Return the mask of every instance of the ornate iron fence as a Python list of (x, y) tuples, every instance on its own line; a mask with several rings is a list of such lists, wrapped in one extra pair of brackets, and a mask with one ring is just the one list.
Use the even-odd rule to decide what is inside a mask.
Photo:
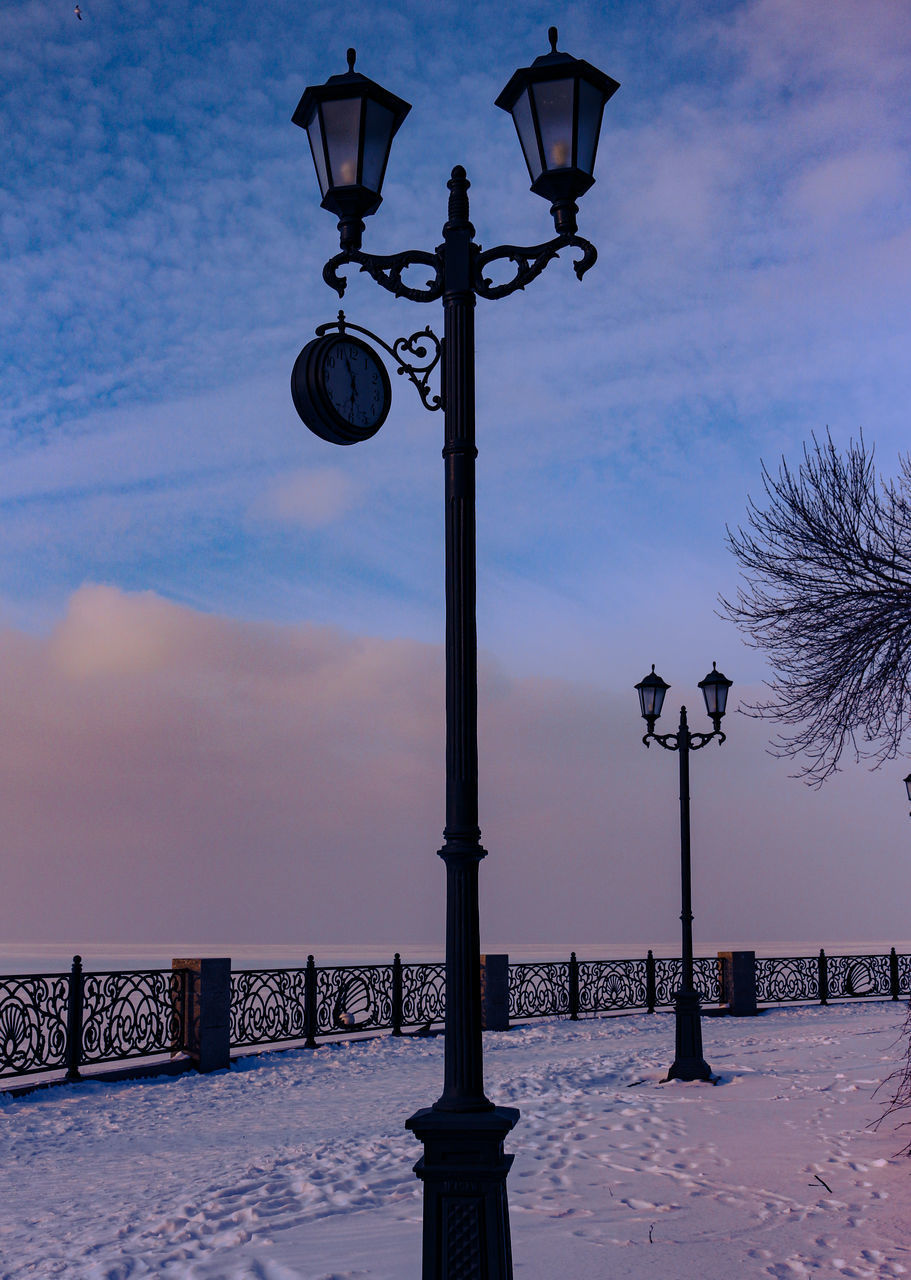
[(86, 973), (82, 977), (81, 1052), (77, 1066), (129, 1060), (171, 1052), (182, 1040), (181, 1016), (184, 975), (182, 971), (168, 970), (114, 971)]
[[(316, 1024), (317, 1033), (323, 1035), (368, 1030), (393, 1029), (393, 966), (370, 965), (323, 968), (317, 969), (317, 991)], [(397, 1020), (401, 1026), (401, 1015)]]
[[(78, 1079), (81, 1066), (147, 1058), (187, 1048), (187, 973), (180, 969), (84, 973), (78, 956), (69, 974), (0, 975), (0, 1079), (66, 1071), (67, 1079)], [(313, 1047), (321, 1037), (387, 1029), (400, 1036), (406, 1028), (425, 1032), (445, 1018), (445, 969), (443, 964), (403, 964), (397, 953), (391, 965), (318, 967), (311, 955), (305, 967), (232, 971), (230, 1001), (230, 1044), (237, 1048), (297, 1041)], [(616, 1010), (654, 1009), (671, 1006), (682, 975), (680, 959), (656, 959), (650, 950), (644, 960), (579, 960), (573, 952), (568, 962), (520, 962), (509, 966), (509, 1017), (515, 1021), (555, 1015), (573, 1019)], [(898, 998), (911, 994), (911, 955), (897, 955), (894, 947), (888, 955), (850, 955), (756, 958), (755, 965), (756, 999), (760, 1005), (865, 998)], [(719, 1004), (722, 998), (719, 960), (703, 956), (694, 960), (695, 982), (704, 1004)]]
[(838, 955), (827, 957), (827, 971), (828, 999), (864, 996), (871, 997), (889, 997), (891, 992), (890, 955)]
[[(676, 992), (680, 988), (682, 979), (682, 959), (656, 959), (655, 964), (655, 1007), (665, 1007), (674, 1005)], [(718, 959), (711, 957), (693, 957), (694, 985), (703, 1003), (710, 1004), (719, 1004), (721, 999), (721, 988)]]
[(0, 1077), (25, 1075), (66, 1067), (67, 1019), (71, 978), (66, 974), (44, 974), (40, 975), (11, 975), (0, 978)]
[(230, 1043), (239, 1047), (312, 1038), (312, 1032), (308, 1026), (306, 989), (308, 969), (284, 968), (267, 970), (234, 970), (231, 975)]
[[(509, 992), (509, 1014), (513, 1020), (565, 1015), (574, 1020), (582, 1016), (620, 1010), (648, 1009), (672, 1006), (682, 977), (682, 962), (678, 959), (655, 959), (650, 950), (645, 960), (580, 960), (572, 953), (569, 962), (524, 962), (510, 965)], [(706, 1003), (719, 1003), (722, 996), (718, 961), (714, 958), (694, 958), (694, 979), (701, 998)]]
[(566, 1014), (570, 1012), (570, 974), (571, 962), (541, 962), (537, 963), (518, 963), (510, 965), (509, 976), (509, 1015), (511, 1019), (525, 1019)]
[(653, 959), (612, 961), (600, 960), (578, 962), (578, 1014), (592, 1014), (627, 1008), (634, 1009), (654, 1007), (654, 987), (649, 975), (654, 973), (654, 963)]
[(401, 979), (400, 1016), (397, 1029), (393, 1013), (393, 1033), (405, 1027), (414, 1027), (427, 1030), (435, 1024), (441, 1023), (445, 1016), (445, 965), (441, 963), (401, 965)]
[(783, 1003), (795, 1001), (814, 1001), (820, 998), (820, 986), (819, 981), (820, 967), (816, 957), (784, 957), (764, 958), (760, 957), (755, 960), (756, 998), (758, 1003)]
[(443, 1021), (445, 1014), (445, 967), (441, 964), (403, 964), (397, 953), (391, 965), (317, 967), (311, 955), (305, 969), (233, 970), (231, 996), (231, 1044), (236, 1047), (304, 1040), (310, 1047), (316, 1043), (315, 1037), (385, 1029), (401, 1035), (404, 1027), (424, 1029)]
[(84, 974), (80, 957), (76, 956), (69, 974), (0, 976), (0, 1077), (24, 1076), (66, 1069), (67, 1079), (78, 1079), (82, 1065), (118, 1062), (170, 1053), (182, 1043), (183, 972), (171, 970), (115, 971)]
[(867, 997), (896, 999), (911, 992), (911, 955), (898, 955), (893, 947), (888, 955), (828, 955), (821, 949), (817, 956), (757, 958), (755, 962), (757, 1003), (816, 1002), (826, 1004), (832, 999)]

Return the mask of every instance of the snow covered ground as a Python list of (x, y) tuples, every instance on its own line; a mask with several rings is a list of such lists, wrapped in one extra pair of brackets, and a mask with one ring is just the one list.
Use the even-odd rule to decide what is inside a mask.
[[(672, 1014), (633, 1015), (580, 1022), (549, 1021), (484, 1035), (487, 1093), (498, 1103), (520, 1106), (523, 1115), (508, 1144), (517, 1157), (508, 1181), (516, 1280), (710, 1280), (887, 1277), (911, 1274), (911, 1161), (894, 1155), (911, 1134), (889, 1121), (871, 1131), (886, 1101), (871, 1094), (898, 1062), (904, 1005), (880, 1003), (775, 1009), (752, 1019), (704, 1019), (705, 1056), (722, 1079), (719, 1085), (660, 1083), (674, 1042)], [(0, 1276), (116, 1280), (153, 1276), (191, 1280), (416, 1280), (420, 1273), (421, 1188), (410, 1170), (421, 1149), (402, 1127), (406, 1115), (437, 1098), (442, 1084), (442, 1040), (382, 1038), (241, 1059), (228, 1073), (112, 1084), (82, 1083), (0, 1101)]]

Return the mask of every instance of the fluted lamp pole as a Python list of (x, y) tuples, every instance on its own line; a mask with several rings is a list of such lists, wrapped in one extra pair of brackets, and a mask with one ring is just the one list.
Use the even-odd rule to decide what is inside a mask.
[(670, 686), (653, 669), (636, 687), (639, 697), (641, 713), (648, 726), (642, 742), (648, 747), (653, 740), (667, 750), (677, 751), (679, 762), (681, 896), (682, 951), (681, 984), (675, 995), (675, 1057), (666, 1079), (697, 1080), (710, 1081), (714, 1076), (703, 1055), (699, 994), (695, 987), (693, 958), (690, 823), (689, 755), (714, 739), (723, 744), (726, 736), (721, 730), (721, 721), (725, 713), (728, 690), (733, 684), (713, 665), (713, 669), (699, 684), (713, 728), (711, 733), (694, 732), (689, 729), (685, 706), (681, 707), (677, 733), (655, 735), (654, 726), (661, 713), (665, 695)]
[[(497, 300), (529, 285), (564, 248), (579, 251), (573, 266), (579, 280), (597, 258), (594, 246), (576, 234), (577, 199), (591, 186), (603, 108), (619, 84), (590, 64), (557, 50), (557, 28), (549, 29), (550, 51), (515, 73), (495, 103), (512, 114), (535, 193), (550, 201), (556, 236), (535, 246), (502, 245), (484, 251), (476, 241), (469, 215), (468, 179), (461, 165), (451, 170), (447, 219), (438, 248), (380, 256), (361, 251), (365, 217), (377, 211), (392, 139), (411, 107), (355, 70), (355, 51), (348, 51), (348, 71), (306, 90), (292, 119), (307, 131), (325, 208), (337, 216), (341, 250), (323, 267), (324, 280), (342, 297), (348, 280), (339, 271), (353, 265), (396, 296), (419, 302), (443, 301), (444, 328), (441, 393), (434, 403), (421, 391), (425, 407), (444, 409), (446, 672), (446, 822), (440, 855), (446, 866), (446, 985), (444, 1082), (441, 1097), (405, 1121), (425, 1148), (415, 1170), (424, 1185), (423, 1280), (512, 1280), (512, 1264), (505, 1181), (513, 1157), (504, 1152), (504, 1140), (519, 1118), (517, 1109), (496, 1106), (485, 1096), (483, 1080), (478, 871), (483, 856), (478, 819), (475, 487), (475, 299)], [(358, 385), (380, 400), (379, 374), (364, 373), (354, 356), (341, 376), (336, 363), (326, 374), (329, 401), (336, 394), (335, 408), (314, 425), (313, 405), (321, 396), (316, 349), (305, 369), (299, 356), (291, 386), (298, 412), (319, 436), (344, 445), (370, 437), (386, 415), (359, 414)], [(506, 283), (494, 284), (486, 272), (493, 261), (507, 262), (514, 274)], [(400, 358), (401, 340), (385, 349), (416, 384), (415, 369)], [(352, 423), (344, 420), (350, 375)], [(406, 285), (402, 273), (420, 267), (414, 274)]]

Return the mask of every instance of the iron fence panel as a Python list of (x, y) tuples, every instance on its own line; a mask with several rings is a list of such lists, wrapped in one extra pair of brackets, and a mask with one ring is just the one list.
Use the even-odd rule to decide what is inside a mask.
[(540, 962), (536, 963), (518, 963), (509, 965), (509, 1018), (532, 1018), (567, 1014), (569, 1010), (569, 964), (565, 962)]
[(306, 1037), (305, 1014), (305, 968), (290, 968), (286, 969), (231, 971), (231, 988), (230, 1042), (233, 1047), (302, 1039)]
[(66, 1065), (67, 1014), (69, 983), (69, 974), (5, 975), (0, 978), (0, 1076), (23, 1075), (58, 1069)]
[(905, 954), (899, 954), (897, 957), (897, 962), (899, 986), (899, 994), (907, 995), (911, 995), (911, 955)]
[(445, 965), (441, 963), (423, 964), (402, 964), (402, 1026), (425, 1027), (444, 1021), (445, 1016)]
[[(655, 963), (655, 994), (656, 1006), (674, 1006), (676, 991), (681, 987), (683, 966), (680, 958), (656, 958)], [(721, 1000), (721, 988), (718, 959), (714, 957), (693, 957), (694, 985), (702, 1003), (719, 1004)]]
[(337, 1033), (392, 1028), (393, 969), (391, 965), (346, 966), (317, 968), (317, 995), (316, 1028), (319, 1034)]
[(819, 961), (816, 956), (808, 957), (758, 957), (755, 961), (757, 1003), (783, 1003), (795, 1001), (814, 1001), (820, 999), (819, 974)]
[(827, 955), (828, 999), (870, 996), (887, 997), (891, 995), (889, 955)]
[(181, 971), (163, 970), (96, 972), (83, 974), (82, 1064), (118, 1061), (170, 1052), (181, 1040), (181, 1013), (184, 976)]
[(612, 961), (600, 960), (579, 962), (579, 1013), (593, 1013), (606, 1010), (643, 1008), (647, 1006), (647, 986), (646, 963), (645, 959)]

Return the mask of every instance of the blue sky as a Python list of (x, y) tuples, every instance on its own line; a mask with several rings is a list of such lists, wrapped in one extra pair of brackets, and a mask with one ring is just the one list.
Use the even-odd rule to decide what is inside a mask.
[[(532, 195), (511, 120), (492, 103), (513, 71), (547, 50), (546, 27), (558, 24), (561, 48), (590, 60), (622, 83), (605, 114), (594, 189), (581, 201), (580, 231), (598, 245), (599, 263), (579, 284), (565, 255), (521, 296), (478, 306), (479, 642), (507, 679), (563, 680), (626, 696), (653, 660), (672, 685), (693, 688), (714, 660), (743, 690), (764, 678), (762, 660), (713, 611), (738, 578), (723, 535), (759, 491), (760, 460), (795, 459), (809, 434), (830, 428), (839, 443), (863, 428), (887, 474), (906, 445), (911, 381), (911, 156), (906, 88), (911, 81), (911, 16), (889, 0), (746, 0), (737, 3), (421, 4), (219, 4), (86, 0), (78, 22), (68, 1), (32, 0), (5, 12), (0, 64), (0, 369), (1, 620), (22, 643), (54, 635), (87, 585), (152, 594), (231, 624), (320, 624), (351, 636), (438, 645), (442, 632), (441, 424), (397, 378), (393, 414), (372, 442), (340, 451), (306, 433), (289, 402), (288, 379), (297, 351), (338, 308), (319, 271), (337, 244), (333, 217), (322, 211), (305, 136), (289, 120), (303, 88), (344, 69), (346, 46), (357, 46), (359, 68), (414, 105), (394, 144), (381, 210), (367, 222), (366, 249), (433, 248), (445, 217), (445, 182), (453, 163), (466, 165), (479, 241), (535, 244), (552, 234), (546, 203)], [(351, 318), (391, 339), (440, 322), (439, 308), (393, 300), (364, 277), (353, 279), (344, 303)]]

